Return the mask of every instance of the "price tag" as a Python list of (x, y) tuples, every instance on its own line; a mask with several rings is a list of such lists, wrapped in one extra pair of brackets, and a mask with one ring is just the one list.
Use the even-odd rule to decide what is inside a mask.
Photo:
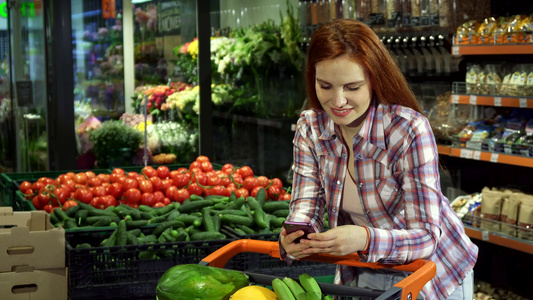
[(489, 232), (485, 230), (481, 232), (482, 236), (482, 240), (484, 241), (488, 241), (489, 239)]
[(528, 107), (527, 104), (527, 99), (525, 98), (519, 98), (520, 107), (522, 108), (526, 108)]
[(458, 104), (459, 102), (459, 95), (452, 95), (452, 103), (454, 104)]
[(498, 162), (499, 154), (495, 153), (492, 153), (490, 159), (491, 162), (496, 163)]
[(468, 149), (461, 149), (460, 153), (460, 157), (462, 158), (471, 159), (473, 155), (473, 151)]
[(453, 46), (452, 49), (452, 54), (454, 55), (458, 55), (460, 54), (459, 47), (457, 46)]
[(480, 160), (481, 152), (482, 151), (474, 151), (473, 154), (473, 159), (476, 160)]
[(473, 105), (476, 105), (477, 103), (477, 95), (470, 95), (469, 103)]
[(494, 97), (494, 106), (502, 106), (502, 101), (501, 97)]

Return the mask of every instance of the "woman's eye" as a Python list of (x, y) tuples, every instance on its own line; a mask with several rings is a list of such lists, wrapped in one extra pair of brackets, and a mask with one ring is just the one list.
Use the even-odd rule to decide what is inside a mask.
[(350, 91), (357, 91), (359, 88), (360, 87), (345, 87)]
[(331, 86), (320, 85), (320, 88), (326, 90), (332, 89), (331, 88)]

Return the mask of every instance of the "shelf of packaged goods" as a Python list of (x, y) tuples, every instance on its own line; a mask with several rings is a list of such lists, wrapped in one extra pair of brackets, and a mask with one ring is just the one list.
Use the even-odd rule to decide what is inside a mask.
[(438, 153), (441, 155), (445, 155), (454, 157), (458, 157), (468, 159), (484, 161), (496, 163), (513, 165), (533, 168), (533, 158), (523, 156), (492, 152), (483, 151), (443, 145), (438, 145)]
[(459, 104), (465, 104), (478, 105), (507, 107), (528, 108), (533, 108), (533, 98), (523, 97), (499, 96), (470, 95), (464, 95), (452, 94), (450, 97), (450, 103)]
[(508, 248), (524, 252), (529, 254), (533, 254), (533, 241), (524, 240), (516, 238), (501, 236), (496, 233), (470, 226), (471, 225), (464, 225), (466, 234), (471, 238), (487, 242)]
[(498, 55), (521, 54), (533, 54), (533, 43), (528, 44), (512, 44), (508, 45), (502, 44), (478, 45), (456, 45), (452, 46), (452, 55)]

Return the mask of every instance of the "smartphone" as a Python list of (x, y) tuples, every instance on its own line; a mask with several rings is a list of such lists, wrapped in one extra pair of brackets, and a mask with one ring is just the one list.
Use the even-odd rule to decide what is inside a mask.
[(304, 235), (298, 238), (293, 242), (298, 243), (299, 243), (301, 238), (307, 238), (307, 235), (311, 233), (315, 233), (313, 226), (309, 223), (302, 222), (298, 222), (284, 221), (283, 226), (288, 234), (292, 233), (299, 230), (303, 230), (304, 231)]

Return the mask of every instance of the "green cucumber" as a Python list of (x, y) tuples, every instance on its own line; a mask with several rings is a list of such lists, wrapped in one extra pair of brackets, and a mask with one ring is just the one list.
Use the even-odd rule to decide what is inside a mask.
[(225, 214), (224, 215), (220, 215), (220, 219), (222, 223), (232, 225), (244, 225), (249, 227), (253, 225), (255, 220), (251, 217), (239, 216), (237, 215)]
[(268, 213), (271, 213), (277, 210), (284, 209), (289, 209), (289, 201), (285, 200), (287, 201), (269, 201), (263, 204), (263, 210)]
[(76, 212), (80, 210), (81, 208), (80, 206), (76, 205), (71, 207), (66, 210), (65, 209), (65, 214), (66, 213), (68, 217), (73, 218), (75, 216)]
[(227, 236), (219, 232), (196, 232), (189, 236), (192, 241), (207, 240), (214, 240), (225, 239), (226, 237)]
[(182, 205), (177, 209), (182, 213), (190, 213), (197, 212), (201, 211), (202, 208), (213, 205), (213, 202), (210, 200), (198, 200), (196, 201), (192, 201), (188, 203)]

